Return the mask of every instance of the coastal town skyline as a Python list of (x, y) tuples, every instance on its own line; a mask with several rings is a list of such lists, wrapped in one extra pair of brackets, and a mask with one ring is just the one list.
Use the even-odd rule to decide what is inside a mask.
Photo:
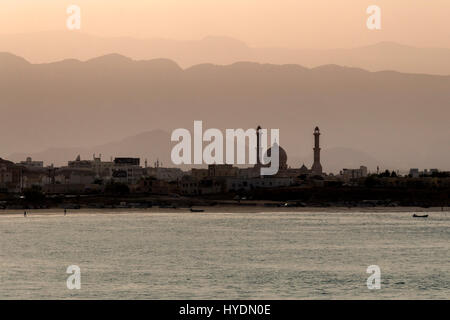
[[(159, 163), (163, 163), (168, 167), (178, 167), (182, 169), (187, 170), (192, 167), (205, 167), (206, 163), (200, 164), (187, 164), (175, 165), (170, 158), (171, 151), (169, 147), (164, 148), (160, 148), (159, 144), (168, 144), (164, 141), (170, 140), (170, 134), (162, 130), (153, 130), (138, 135), (129, 137), (123, 140), (111, 142), (107, 144), (89, 147), (78, 147), (73, 148), (67, 147), (56, 147), (45, 150), (30, 152), (19, 152), (3, 155), (4, 160), (5, 158), (17, 163), (21, 162), (25, 159), (36, 159), (47, 166), (62, 166), (77, 157), (90, 158), (93, 154), (93, 159), (96, 159), (96, 154), (100, 157), (111, 160), (116, 157), (135, 157), (140, 158), (151, 164)], [(332, 154), (325, 158), (325, 162), (329, 172), (335, 174), (345, 167), (356, 167), (361, 164), (368, 167), (369, 172), (375, 172), (376, 168), (389, 169), (405, 174), (412, 168), (439, 168), (444, 171), (450, 168), (430, 165), (428, 166), (413, 161), (410, 166), (386, 162), (385, 160), (372, 157), (368, 154), (349, 147), (331, 148), (325, 144), (323, 151)], [(313, 163), (316, 151), (312, 148), (314, 152), (310, 152), (309, 155), (297, 156), (299, 150), (295, 150), (290, 155), (288, 165), (290, 167), (295, 167), (305, 163)], [(142, 144), (146, 138), (149, 142), (150, 148), (141, 148)], [(305, 145), (297, 146), (294, 149), (305, 149)], [(169, 145), (174, 146), (173, 141)], [(205, 140), (202, 146), (206, 146)], [(248, 141), (246, 141), (246, 149), (248, 145)], [(332, 162), (329, 158), (335, 158)], [(135, 147), (136, 143), (141, 146)]]
[[(139, 150), (134, 150), (130, 152), (120, 150), (119, 153), (105, 152), (104, 146), (90, 148), (88, 152), (84, 148), (64, 149), (65, 148), (58, 149), (57, 156), (55, 159), (50, 158), (46, 151), (39, 153), (17, 153), (10, 156), (2, 157), (18, 164), (33, 163), (41, 167), (62, 167), (76, 158), (78, 159), (82, 158), (86, 160), (90, 160), (107, 159), (112, 162), (113, 158), (139, 158), (147, 166), (163, 166), (163, 164), (168, 168), (178, 168), (187, 171), (191, 168), (203, 168), (207, 167), (207, 163), (195, 164), (191, 163), (189, 164), (183, 163), (180, 165), (174, 164), (169, 155), (171, 151), (169, 148), (155, 152), (150, 148), (148, 154), (151, 156), (141, 156)], [(379, 161), (373, 158), (363, 156), (362, 159), (355, 158), (350, 163), (347, 158), (339, 159), (336, 164), (325, 157), (325, 162), (327, 163), (328, 173), (337, 174), (344, 168), (361, 165), (368, 167), (369, 173), (372, 172), (389, 169), (406, 175), (412, 168), (389, 166), (384, 165), (384, 160)], [(286, 166), (295, 168), (310, 162), (314, 166), (316, 159), (320, 159), (320, 150), (324, 148), (317, 148), (318, 140), (309, 156), (301, 158), (297, 157), (290, 157)], [(350, 156), (359, 155), (353, 151), (355, 150), (343, 148), (342, 152), (347, 152)], [(246, 167), (252, 163), (236, 165), (239, 167)], [(248, 140), (245, 140), (245, 148), (250, 147)], [(154, 131), (159, 135), (164, 132), (161, 130)], [(167, 132), (164, 137), (169, 141), (169, 135)], [(207, 144), (204, 140), (202, 144), (204, 148)], [(173, 147), (175, 144), (173, 141), (169, 144)], [(286, 154), (285, 148), (282, 148), (282, 152)], [(435, 170), (439, 167), (429, 166)], [(438, 169), (446, 171), (446, 167)], [(249, 160), (247, 152), (246, 160)], [(125, 140), (129, 145), (130, 141)], [(327, 146), (325, 146), (325, 151), (327, 151)], [(336, 152), (332, 155), (336, 156)], [(149, 132), (150, 136), (153, 133)]]
[[(239, 143), (245, 142), (245, 151), (246, 166), (243, 162), (239, 167), (231, 163), (224, 164), (225, 159), (219, 163), (208, 164), (206, 168), (194, 168), (182, 171), (179, 166), (164, 166), (159, 158), (152, 164), (146, 159), (142, 162), (140, 158), (128, 157), (111, 157), (109, 161), (102, 159), (102, 154), (93, 154), (93, 159), (82, 159), (80, 155), (68, 162), (66, 166), (57, 167), (52, 164), (44, 167), (44, 162), (30, 157), (16, 164), (0, 158), (1, 162), (0, 189), (9, 192), (20, 192), (37, 187), (48, 193), (78, 193), (105, 192), (105, 186), (111, 183), (122, 183), (135, 192), (142, 192), (190, 195), (216, 194), (234, 192), (241, 190), (251, 191), (255, 188), (275, 188), (295, 186), (305, 184), (307, 177), (328, 183), (361, 184), (372, 175), (398, 178), (402, 176), (399, 170), (390, 170), (377, 167), (376, 172), (371, 171), (363, 164), (356, 168), (342, 168), (338, 174), (328, 173), (321, 163), (320, 129), (316, 126), (313, 132), (314, 141), (313, 146), (314, 155), (312, 163), (307, 167), (304, 162), (301, 166), (289, 166), (287, 153), (282, 146), (277, 144), (277, 139), (272, 145), (261, 142), (261, 129), (259, 125), (255, 131), (248, 130), (246, 134), (255, 135), (254, 146), (250, 141), (252, 136), (234, 137), (232, 142), (233, 148), (239, 148)], [(450, 173), (436, 168), (420, 170), (412, 167), (404, 176), (408, 178), (433, 177), (447, 177)], [(272, 166), (271, 162), (265, 163), (263, 161), (274, 161), (273, 156), (277, 156), (276, 162), (276, 172), (264, 174), (261, 168)], [(145, 189), (148, 178), (161, 182), (154, 189)], [(256, 162), (252, 163), (252, 151), (255, 155)], [(276, 147), (275, 152), (272, 156), (271, 151)], [(238, 154), (233, 156), (240, 158)], [(203, 140), (202, 145), (206, 145)]]

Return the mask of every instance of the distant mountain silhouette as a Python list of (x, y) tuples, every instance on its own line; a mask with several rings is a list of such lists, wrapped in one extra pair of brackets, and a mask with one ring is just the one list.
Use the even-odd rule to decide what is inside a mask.
[[(0, 156), (4, 158), (9, 154), (20, 152), (33, 153), (56, 146), (82, 146), (92, 152), (102, 152), (98, 147), (109, 141), (118, 141), (135, 133), (161, 129), (169, 133), (177, 127), (192, 130), (193, 120), (204, 120), (204, 128), (249, 128), (261, 125), (265, 128), (279, 128), (281, 144), (291, 157), (303, 157), (311, 153), (313, 128), (317, 125), (322, 129), (322, 147), (326, 149), (344, 146), (371, 154), (383, 164), (404, 168), (415, 167), (434, 167), (450, 169), (449, 126), (450, 76), (438, 76), (400, 73), (391, 71), (371, 72), (356, 68), (328, 65), (310, 69), (297, 65), (281, 65), (241, 62), (224, 66), (204, 64), (182, 69), (172, 60), (162, 59), (137, 61), (116, 54), (99, 57), (83, 62), (71, 59), (47, 64), (31, 64), (18, 57), (3, 53), (0, 57)], [(152, 140), (148, 137), (148, 143), (142, 142), (141, 148), (153, 156)], [(126, 153), (125, 144), (118, 149)], [(164, 158), (157, 149), (156, 155)]]
[(7, 52), (0, 52), (0, 64), (3, 68), (10, 67), (10, 68), (24, 66), (29, 64), (29, 62), (23, 58), (17, 56)]
[(227, 37), (210, 36), (196, 41), (182, 41), (163, 39), (139, 39), (128, 37), (119, 37), (109, 38), (94, 36), (79, 32), (60, 31), (56, 32), (41, 32), (25, 34), (0, 35), (0, 51), (10, 52), (23, 57), (35, 63), (52, 62), (73, 58), (85, 60), (115, 52), (136, 59), (148, 60), (158, 58), (167, 58), (175, 61), (184, 67), (205, 63), (224, 64), (230, 64), (240, 61), (249, 61), (262, 63), (285, 64), (299, 64), (308, 67), (314, 67), (326, 64), (334, 64), (361, 68), (372, 71), (392, 70), (409, 73), (417, 73), (450, 75), (450, 48), (419, 48), (391, 42), (383, 42), (368, 46), (343, 49), (318, 50), (312, 49), (266, 48), (253, 48), (238, 40)]

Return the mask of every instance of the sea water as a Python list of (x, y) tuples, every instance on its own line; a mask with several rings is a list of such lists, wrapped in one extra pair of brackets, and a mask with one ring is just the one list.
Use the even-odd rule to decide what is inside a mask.
[[(0, 212), (0, 299), (434, 299), (450, 299), (450, 212), (432, 211), (427, 218), (412, 218), (412, 212), (342, 210), (310, 210), (279, 212), (262, 211), (238, 212), (229, 209), (195, 214), (183, 209), (167, 211), (154, 209), (150, 211), (72, 211), (66, 216), (56, 211), (30, 211), (28, 217), (4, 211)], [(369, 289), (367, 283), (367, 268), (373, 264), (380, 268), (381, 289)], [(67, 285), (67, 268), (74, 265), (79, 267), (81, 288), (70, 290)]]

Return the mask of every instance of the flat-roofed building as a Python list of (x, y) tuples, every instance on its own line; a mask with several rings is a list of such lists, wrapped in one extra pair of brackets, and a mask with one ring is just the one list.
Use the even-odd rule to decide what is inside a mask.
[(33, 161), (31, 157), (27, 157), (25, 161), (21, 161), (19, 164), (28, 168), (43, 168), (44, 166), (44, 165), (43, 161)]
[(343, 179), (347, 181), (349, 180), (363, 178), (363, 177), (367, 177), (368, 173), (368, 171), (367, 167), (361, 165), (359, 169), (343, 169), (341, 173)]

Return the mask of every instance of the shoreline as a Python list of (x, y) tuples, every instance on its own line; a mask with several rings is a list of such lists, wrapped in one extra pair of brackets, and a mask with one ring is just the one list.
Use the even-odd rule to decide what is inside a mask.
[[(284, 207), (246, 206), (195, 206), (196, 209), (203, 209), (205, 212), (191, 212), (189, 208), (162, 208), (158, 207), (146, 208), (91, 208), (67, 209), (67, 215), (88, 214), (106, 214), (110, 215), (119, 214), (140, 214), (156, 213), (160, 214), (171, 213), (178, 213), (198, 215), (202, 215), (212, 213), (234, 214), (245, 213), (334, 213), (401, 213), (442, 212), (450, 212), (450, 208), (432, 207), (429, 208), (415, 207), (353, 207), (349, 208), (345, 207)], [(64, 209), (58, 208), (43, 208), (41, 209), (6, 209), (0, 210), (0, 217), (5, 216), (10, 216), (23, 215), (25, 210), (29, 216), (36, 215), (64, 215)]]

